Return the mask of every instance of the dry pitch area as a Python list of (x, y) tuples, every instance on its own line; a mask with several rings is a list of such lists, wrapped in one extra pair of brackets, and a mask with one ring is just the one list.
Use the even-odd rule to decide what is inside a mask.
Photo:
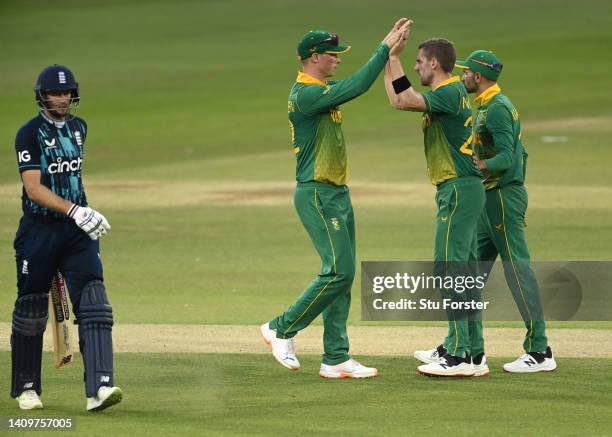
[[(114, 327), (114, 347), (116, 352), (155, 353), (268, 353), (268, 349), (261, 339), (258, 326), (246, 325), (181, 325), (119, 324)], [(351, 326), (349, 330), (352, 354), (367, 356), (411, 356), (414, 350), (428, 348), (437, 345), (446, 333), (446, 327), (405, 327)], [(574, 358), (612, 358), (612, 345), (609, 341), (609, 331), (594, 329), (548, 329), (549, 340), (557, 357)], [(485, 330), (486, 352), (489, 357), (510, 357), (522, 354), (521, 345), (525, 330), (516, 328), (489, 328)], [(296, 346), (298, 354), (322, 354), (322, 326), (311, 326), (296, 337)], [(0, 323), (0, 350), (9, 350), (10, 323)], [(45, 335), (45, 350), (51, 350), (52, 340), (51, 335)]]

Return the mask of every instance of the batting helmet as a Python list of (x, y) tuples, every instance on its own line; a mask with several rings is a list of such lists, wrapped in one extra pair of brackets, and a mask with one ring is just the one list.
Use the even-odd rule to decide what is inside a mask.
[(45, 109), (45, 93), (49, 92), (70, 91), (71, 95), (71, 106), (78, 106), (80, 101), (79, 88), (73, 73), (66, 67), (58, 64), (54, 64), (42, 70), (38, 77), (34, 89), (36, 102), (41, 108)]

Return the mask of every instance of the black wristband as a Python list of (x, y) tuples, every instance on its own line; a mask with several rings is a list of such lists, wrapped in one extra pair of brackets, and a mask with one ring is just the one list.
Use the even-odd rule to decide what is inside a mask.
[(393, 81), (392, 80), (392, 84), (395, 92), (397, 95), (411, 87), (411, 83), (410, 82), (405, 75)]

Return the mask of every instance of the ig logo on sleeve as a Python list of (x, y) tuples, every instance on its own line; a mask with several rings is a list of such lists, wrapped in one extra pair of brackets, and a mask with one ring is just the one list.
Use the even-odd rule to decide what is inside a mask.
[(28, 151), (26, 150), (18, 152), (18, 159), (19, 163), (23, 163), (28, 162), (31, 160), (31, 157)]

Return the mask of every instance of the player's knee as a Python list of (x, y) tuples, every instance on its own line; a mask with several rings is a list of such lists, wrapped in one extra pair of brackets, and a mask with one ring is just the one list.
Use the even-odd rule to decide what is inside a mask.
[(14, 308), (12, 322), (13, 333), (20, 334), (26, 336), (34, 336), (42, 334), (46, 328), (48, 313), (49, 298), (47, 293), (37, 293), (33, 294), (27, 294), (18, 298)]
[(108, 300), (103, 282), (99, 280), (94, 280), (87, 283), (82, 289), (79, 306), (75, 311), (78, 323), (81, 327), (89, 324), (96, 323), (109, 326), (113, 326), (113, 319), (112, 308)]
[(344, 266), (338, 267), (336, 272), (337, 276), (337, 281), (343, 285), (350, 286), (353, 282), (355, 275), (355, 267), (351, 265)]

